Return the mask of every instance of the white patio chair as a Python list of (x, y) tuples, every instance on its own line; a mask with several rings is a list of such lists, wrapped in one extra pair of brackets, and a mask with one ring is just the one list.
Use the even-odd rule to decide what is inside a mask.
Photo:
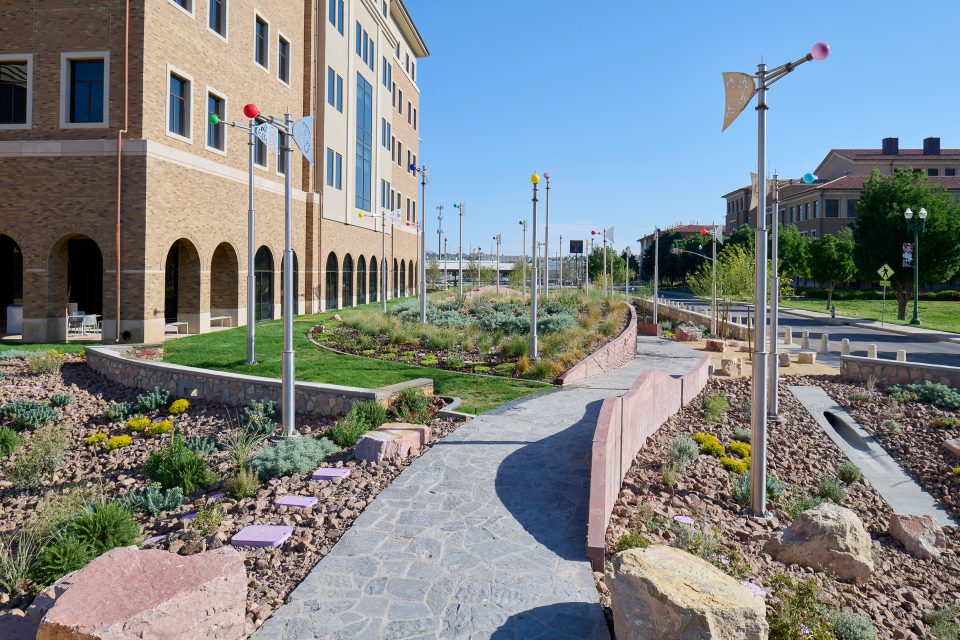
[(100, 332), (99, 324), (96, 315), (84, 315), (81, 324), (81, 335), (85, 336), (89, 333), (95, 334)]

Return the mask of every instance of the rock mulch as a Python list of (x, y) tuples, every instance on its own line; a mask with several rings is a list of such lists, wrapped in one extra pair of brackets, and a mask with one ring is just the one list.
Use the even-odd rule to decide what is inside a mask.
[[(946, 528), (947, 547), (938, 560), (914, 560), (887, 532), (892, 511), (868, 482), (862, 480), (852, 484), (842, 505), (856, 512), (870, 535), (876, 571), (861, 586), (835, 581), (810, 569), (783, 565), (762, 552), (765, 542), (792, 521), (786, 509), (792, 496), (816, 493), (817, 481), (825, 474), (834, 475), (841, 464), (848, 460), (785, 387), (794, 384), (829, 384), (829, 379), (787, 378), (782, 382), (780, 409), (785, 422), (768, 426), (768, 473), (780, 478), (789, 488), (785, 497), (769, 505), (772, 517), (766, 520), (753, 519), (731, 496), (731, 478), (718, 459), (702, 454), (688, 466), (673, 494), (662, 483), (660, 470), (672, 439), (701, 431), (717, 435), (722, 443), (729, 444), (734, 428), (749, 428), (749, 380), (712, 380), (701, 396), (664, 425), (638, 455), (626, 477), (607, 532), (607, 558), (614, 556), (616, 540), (637, 526), (653, 544), (670, 544), (675, 536), (668, 530), (649, 530), (639, 523), (638, 506), (671, 522), (675, 516), (688, 516), (700, 530), (713, 530), (729, 549), (736, 552), (744, 559), (741, 577), (770, 590), (771, 579), (780, 573), (817, 580), (825, 600), (848, 611), (868, 617), (874, 622), (880, 638), (926, 638), (929, 631), (922, 621), (923, 614), (956, 602), (960, 587), (960, 528)], [(731, 408), (716, 425), (705, 422), (701, 399), (718, 391), (728, 399)], [(940, 442), (916, 440), (917, 456), (930, 456)], [(609, 607), (609, 595), (602, 583), (602, 574), (596, 574), (603, 604)], [(923, 413), (918, 406), (909, 409)]]
[[(147, 548), (165, 549), (185, 556), (228, 545), (232, 536), (248, 525), (283, 525), (295, 528), (290, 538), (277, 548), (240, 548), (246, 566), (248, 583), (246, 627), (248, 634), (261, 625), (320, 559), (327, 554), (362, 511), (417, 455), (376, 465), (356, 461), (348, 449), (328, 459), (323, 465), (337, 470), (334, 479), (313, 480), (309, 475), (272, 479), (263, 485), (256, 496), (237, 501), (223, 496), (216, 484), (203, 494), (186, 497), (180, 509), (155, 516), (136, 514)], [(33, 494), (20, 494), (4, 476), (12, 459), (0, 460), (0, 535), (9, 534), (20, 527), (43, 499), (71, 487), (82, 487), (112, 498), (149, 484), (141, 469), (149, 454), (164, 447), (170, 436), (156, 437), (134, 434), (132, 446), (106, 452), (102, 445), (88, 446), (83, 440), (101, 430), (111, 436), (127, 433), (124, 423), (110, 424), (102, 416), (111, 401), (133, 401), (138, 392), (108, 381), (86, 367), (81, 357), (69, 356), (60, 374), (29, 376), (22, 361), (0, 362), (4, 378), (0, 384), (0, 405), (19, 399), (45, 401), (58, 391), (72, 394), (72, 402), (60, 411), (62, 425), (67, 428), (69, 444), (66, 463)], [(176, 428), (188, 438), (216, 438), (221, 432), (239, 425), (239, 408), (193, 400), (188, 413), (178, 418)], [(204, 539), (189, 532), (190, 514), (215, 502), (224, 508), (224, 516), (216, 531)], [(452, 419), (433, 419), (429, 424), (432, 438), (418, 456), (463, 423)], [(285, 496), (315, 496), (319, 503), (309, 508), (275, 505), (276, 500)], [(0, 595), (0, 616), (29, 606), (29, 599)], [(232, 467), (226, 452), (216, 452), (207, 457), (211, 467), (224, 478)], [(307, 418), (297, 425), (303, 435), (318, 435), (333, 425), (328, 422)]]

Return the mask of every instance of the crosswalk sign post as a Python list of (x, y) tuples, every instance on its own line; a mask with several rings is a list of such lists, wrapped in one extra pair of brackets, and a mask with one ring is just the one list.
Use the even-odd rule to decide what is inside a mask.
[(891, 285), (890, 278), (894, 272), (890, 266), (885, 263), (877, 272), (881, 278), (880, 284), (883, 288), (881, 315), (881, 326), (883, 326), (885, 321), (885, 302), (887, 287)]

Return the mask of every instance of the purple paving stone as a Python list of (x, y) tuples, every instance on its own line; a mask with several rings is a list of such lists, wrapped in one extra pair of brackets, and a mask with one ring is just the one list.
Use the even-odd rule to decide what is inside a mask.
[(319, 498), (308, 496), (285, 495), (275, 500), (275, 505), (305, 508), (310, 508), (317, 504)]
[(208, 494), (207, 499), (211, 501), (216, 501), (222, 499), (226, 495), (222, 492), (215, 492), (217, 493)]
[(251, 525), (246, 527), (236, 534), (231, 540), (232, 546), (265, 547), (278, 547), (292, 535), (293, 530), (293, 526), (273, 525)]
[(330, 480), (338, 478), (347, 478), (350, 474), (350, 468), (319, 468), (313, 472), (312, 477), (313, 480)]
[(195, 513), (190, 513), (192, 514), (187, 514), (180, 517), (181, 522), (182, 521), (187, 521), (195, 519), (198, 515)]
[(157, 535), (159, 536), (154, 536), (149, 538), (144, 541), (143, 545), (148, 546), (152, 545), (164, 539), (167, 536), (161, 535)]

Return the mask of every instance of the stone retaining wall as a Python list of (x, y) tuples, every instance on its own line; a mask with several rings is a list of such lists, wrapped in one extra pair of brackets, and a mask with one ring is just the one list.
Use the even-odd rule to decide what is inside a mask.
[[(162, 349), (96, 346), (86, 348), (87, 363), (92, 369), (111, 381), (133, 388), (147, 390), (159, 387), (179, 397), (194, 398), (236, 406), (245, 405), (251, 400), (268, 400), (281, 401), (281, 381), (277, 379), (216, 371), (172, 364), (152, 359), (141, 359), (137, 356), (156, 358)], [(433, 394), (433, 381), (425, 377), (389, 386), (371, 389), (307, 382), (296, 382), (296, 406), (298, 414), (332, 417), (343, 416), (356, 402), (376, 400), (385, 405), (407, 388), (419, 389), (426, 394)]]
[[(710, 315), (680, 308), (661, 300), (658, 310), (659, 317), (692, 323), (709, 328), (711, 323)], [(724, 337), (745, 341), (750, 339), (748, 330), (746, 326), (728, 322), (718, 319), (719, 329), (724, 332)], [(652, 300), (639, 299), (641, 310), (647, 314), (652, 314), (653, 304)], [(722, 311), (720, 317), (722, 318)]]
[(664, 423), (698, 395), (706, 385), (709, 378), (710, 358), (705, 356), (691, 371), (680, 377), (671, 376), (659, 371), (642, 372), (623, 396), (606, 398), (601, 406), (593, 441), (589, 497), (589, 509), (587, 539), (587, 554), (595, 571), (603, 571), (606, 530), (624, 478), (637, 454), (646, 442)]
[(560, 385), (564, 385), (614, 370), (632, 361), (636, 357), (637, 334), (637, 314), (635, 308), (628, 304), (630, 319), (626, 327), (618, 336), (602, 347), (591, 354), (560, 376), (557, 380)]
[(853, 381), (866, 381), (873, 377), (882, 385), (921, 383), (927, 381), (944, 384), (954, 387), (960, 388), (960, 367), (956, 367), (855, 356), (841, 356), (841, 376), (845, 379)]

